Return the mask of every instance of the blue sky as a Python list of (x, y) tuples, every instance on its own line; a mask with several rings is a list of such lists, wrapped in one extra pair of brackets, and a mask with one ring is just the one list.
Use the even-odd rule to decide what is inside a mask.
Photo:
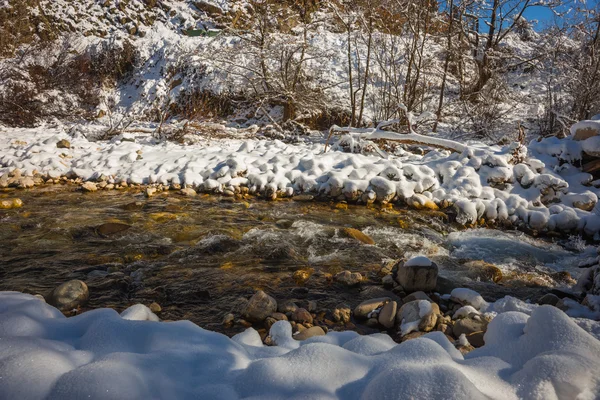
[[(538, 20), (538, 23), (535, 27), (537, 29), (543, 29), (547, 24), (552, 23), (555, 17), (554, 13), (546, 7), (536, 6), (535, 7), (531, 7), (524, 12), (524, 17), (529, 20)], [(576, 5), (583, 6), (589, 8), (594, 8), (599, 0), (588, 0), (584, 2), (580, 0), (566, 0), (563, 9), (565, 10), (570, 8), (574, 8)]]

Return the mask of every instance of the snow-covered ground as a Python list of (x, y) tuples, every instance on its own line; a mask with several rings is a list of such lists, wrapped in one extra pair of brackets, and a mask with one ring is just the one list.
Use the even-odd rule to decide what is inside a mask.
[[(597, 137), (581, 141), (552, 138), (532, 142), (527, 146), (487, 146), (475, 143), (463, 144), (426, 138), (434, 144), (438, 142), (459, 151), (435, 150), (419, 155), (399, 149), (393, 154), (378, 152), (360, 154), (347, 151), (372, 146), (361, 133), (346, 134), (326, 153), (322, 141), (287, 144), (278, 140), (240, 139), (197, 140), (195, 144), (184, 145), (153, 139), (150, 133), (127, 133), (106, 141), (91, 141), (94, 129), (88, 126), (67, 127), (59, 125), (30, 129), (5, 129), (0, 132), (0, 176), (18, 170), (27, 177), (38, 173), (47, 179), (76, 175), (84, 180), (105, 181), (112, 185), (124, 181), (130, 184), (158, 184), (168, 187), (191, 187), (199, 191), (235, 194), (245, 187), (249, 192), (273, 198), (307, 193), (335, 199), (369, 203), (401, 202), (418, 209), (455, 209), (457, 222), (466, 225), (477, 223), (484, 219), (492, 222), (526, 226), (537, 231), (551, 231), (581, 233), (599, 239), (600, 215), (594, 211), (600, 192), (598, 181), (574, 165), (582, 156), (582, 149)], [(222, 127), (234, 137), (240, 137), (240, 130)], [(70, 141), (70, 148), (57, 147), (57, 143), (64, 139)], [(391, 135), (383, 131), (375, 131), (377, 135)]]
[[(238, 399), (242, 398), (269, 399), (485, 399), (597, 399), (600, 392), (600, 342), (560, 310), (551, 306), (532, 306), (507, 297), (489, 307), (500, 314), (490, 323), (485, 336), (486, 345), (463, 356), (440, 331), (398, 344), (385, 334), (361, 336), (354, 332), (332, 332), (300, 342), (293, 339), (291, 325), (286, 321), (276, 322), (269, 333), (276, 346), (264, 346), (258, 333), (252, 328), (230, 339), (223, 335), (205, 330), (188, 321), (156, 322), (148, 309), (138, 304), (120, 315), (111, 309), (99, 309), (69, 318), (34, 296), (13, 292), (1, 292), (0, 297), (0, 398), (11, 399), (151, 399)], [(580, 324), (594, 330), (593, 322), (587, 321)]]

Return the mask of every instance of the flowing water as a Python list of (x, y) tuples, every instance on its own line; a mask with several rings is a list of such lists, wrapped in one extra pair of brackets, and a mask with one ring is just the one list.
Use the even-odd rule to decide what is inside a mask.
[[(463, 286), (474, 288), (490, 300), (509, 294), (522, 298), (535, 298), (549, 288), (566, 284), (553, 273), (564, 270), (577, 274), (576, 262), (585, 246), (566, 240), (537, 239), (519, 232), (481, 229), (463, 230), (445, 221), (441, 213), (419, 212), (393, 208), (369, 208), (351, 205), (344, 209), (335, 203), (249, 200), (241, 201), (215, 196), (184, 197), (173, 193), (162, 193), (148, 199), (139, 190), (111, 191), (83, 194), (73, 187), (54, 185), (27, 191), (0, 191), (0, 199), (19, 197), (25, 202), (23, 208), (0, 211), (0, 289), (47, 295), (53, 288), (70, 279), (82, 279), (90, 287), (90, 300), (86, 308), (111, 307), (120, 311), (133, 304), (158, 302), (162, 307), (161, 318), (169, 320), (188, 319), (208, 329), (232, 333), (221, 326), (222, 317), (229, 312), (239, 312), (244, 302), (257, 289), (263, 289), (279, 300), (296, 299), (301, 305), (314, 299), (320, 309), (332, 308), (341, 303), (353, 305), (364, 299), (380, 296), (383, 292), (379, 270), (385, 262), (424, 254), (439, 264), (442, 283), (448, 287)], [(495, 264), (503, 272), (503, 279), (496, 284), (475, 268), (463, 266), (465, 260), (481, 260)], [(332, 281), (331, 275), (345, 269), (364, 274), (368, 279), (358, 287), (349, 288)], [(344, 227), (357, 228), (375, 240), (375, 245), (366, 245), (343, 234)], [(305, 282), (294, 281), (293, 272), (304, 269), (313, 275)]]

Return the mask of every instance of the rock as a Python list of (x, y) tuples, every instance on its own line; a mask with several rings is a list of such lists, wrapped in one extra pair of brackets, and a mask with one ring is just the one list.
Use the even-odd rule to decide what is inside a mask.
[(68, 311), (76, 308), (86, 303), (89, 298), (89, 289), (85, 282), (78, 280), (71, 280), (55, 288), (48, 298), (47, 302), (62, 311)]
[(292, 314), (291, 319), (296, 322), (303, 323), (307, 323), (311, 324), (313, 323), (313, 319), (310, 313), (306, 309), (302, 308), (297, 308)]
[(469, 269), (469, 276), (471, 279), (483, 281), (488, 282), (492, 282), (496, 283), (501, 281), (503, 276), (501, 270), (496, 266), (492, 264), (486, 262), (482, 260), (475, 260), (467, 262), (463, 265)]
[(277, 321), (283, 320), (287, 321), (288, 319), (286, 315), (282, 313), (278, 312), (274, 312), (269, 316)]
[[(154, 313), (160, 313), (162, 310), (161, 306), (156, 302), (152, 302), (149, 306), (149, 309)], [(232, 320), (233, 322), (233, 319)]]
[(397, 303), (394, 301), (390, 301), (385, 304), (382, 308), (378, 316), (378, 321), (381, 325), (387, 329), (393, 328), (395, 322), (397, 310)]
[(398, 266), (395, 277), (397, 282), (403, 287), (405, 292), (410, 293), (420, 291), (429, 292), (435, 290), (437, 282), (438, 270), (437, 265), (425, 257), (416, 257), (409, 260), (405, 263)]
[(541, 297), (537, 302), (541, 305), (549, 305), (556, 306), (560, 299), (559, 297), (553, 294), (549, 293)]
[(414, 208), (418, 210), (437, 210), (440, 208), (430, 199), (422, 194), (414, 194), (411, 198), (406, 199), (406, 203)]
[(311, 269), (302, 269), (298, 270), (293, 273), (292, 277), (297, 285), (300, 286), (304, 285), (306, 281), (310, 278), (314, 271), (311, 267)]
[(23, 206), (23, 203), (21, 199), (15, 198), (17, 199), (12, 199), (4, 200), (0, 201), (0, 209), (6, 209), (19, 208)]
[(426, 300), (415, 300), (403, 305), (398, 312), (396, 318), (397, 321), (400, 325), (402, 335), (408, 334), (417, 328), (416, 330), (423, 332), (428, 332), (434, 329), (436, 325), (438, 317), (440, 314), (439, 306), (435, 303), (431, 303)]
[(231, 313), (229, 313), (225, 315), (223, 319), (222, 324), (225, 327), (229, 327), (233, 326), (235, 319), (234, 315)]
[(292, 198), (294, 201), (305, 202), (311, 201), (314, 200), (314, 196), (306, 194), (302, 194), (304, 195), (297, 195)]
[(277, 311), (284, 314), (293, 313), (298, 307), (293, 301), (289, 300), (288, 300), (278, 304)]
[(145, 191), (145, 196), (148, 197), (152, 197), (157, 191), (157, 189), (153, 187), (147, 187)]
[(34, 187), (35, 185), (33, 178), (29, 177), (20, 177), (17, 181), (17, 187), (21, 189), (30, 188)]
[(263, 291), (259, 290), (250, 299), (242, 313), (243, 318), (251, 322), (260, 322), (266, 319), (271, 314), (277, 311), (277, 303), (275, 299), (267, 294)]
[(223, 11), (219, 6), (212, 3), (208, 1), (201, 0), (197, 0), (192, 3), (196, 6), (195, 7), (202, 11), (206, 12), (208, 14), (219, 15), (223, 14)]
[(404, 342), (409, 340), (418, 338), (426, 334), (426, 332), (415, 331), (401, 337), (401, 342)]
[(354, 228), (343, 228), (341, 232), (343, 236), (355, 239), (356, 240), (365, 244), (372, 245), (376, 244), (375, 243), (373, 239), (359, 230)]
[(96, 227), (96, 232), (100, 235), (105, 236), (109, 236), (118, 233), (123, 232), (131, 228), (131, 226), (126, 224), (120, 223), (106, 223)]
[(382, 285), (386, 288), (392, 288), (395, 286), (395, 282), (392, 275), (390, 274), (391, 275), (387, 275), (382, 278)]
[(469, 342), (474, 348), (478, 348), (484, 346), (485, 342), (484, 340), (484, 336), (485, 332), (481, 331), (479, 332), (475, 332), (466, 336), (466, 338)]
[(385, 297), (381, 298), (376, 298), (365, 301), (359, 304), (354, 310), (354, 314), (355, 318), (366, 319), (370, 313), (378, 308), (382, 307), (383, 305), (391, 300), (389, 297)]
[(0, 176), (0, 188), (7, 188), (9, 185), (9, 175), (10, 174), (6, 173)]
[(71, 145), (69, 141), (65, 139), (62, 139), (56, 143), (56, 147), (59, 148), (70, 149), (71, 147)]
[(474, 318), (465, 318), (457, 320), (454, 324), (453, 329), (453, 333), (455, 337), (460, 337), (461, 334), (469, 335), (476, 332), (485, 332), (487, 328), (487, 322), (482, 318), (472, 317)]
[(600, 125), (599, 121), (588, 120), (584, 120), (577, 123), (571, 126), (570, 131), (574, 141), (582, 141), (595, 136), (598, 136), (600, 132)]
[(351, 318), (351, 311), (350, 307), (344, 304), (339, 304), (341, 305), (336, 306), (332, 313), (333, 314), (333, 318), (335, 322), (347, 323), (350, 322)]
[(312, 313), (317, 311), (317, 302), (313, 300), (310, 301), (308, 301), (307, 306), (307, 310)]
[(361, 274), (359, 273), (351, 273), (350, 271), (346, 270), (339, 273), (334, 276), (334, 280), (348, 286), (352, 286), (356, 285), (361, 282), (363, 278)]
[(557, 282), (569, 285), (572, 285), (576, 283), (576, 281), (571, 275), (568, 271), (559, 271), (557, 272), (549, 274), (551, 278)]
[(93, 182), (85, 182), (81, 185), (81, 189), (85, 192), (95, 192), (98, 190), (97, 185)]
[(304, 330), (300, 332), (294, 336), (294, 339), (301, 341), (301, 340), (305, 340), (311, 337), (325, 335), (325, 331), (319, 326), (314, 326), (312, 327)]
[(403, 298), (403, 303), (406, 303), (417, 300), (426, 300), (433, 303), (433, 300), (426, 294), (422, 291), (418, 291), (410, 294)]
[(197, 195), (196, 191), (192, 188), (187, 187), (180, 190), (180, 194), (181, 194), (188, 197), (193, 197)]

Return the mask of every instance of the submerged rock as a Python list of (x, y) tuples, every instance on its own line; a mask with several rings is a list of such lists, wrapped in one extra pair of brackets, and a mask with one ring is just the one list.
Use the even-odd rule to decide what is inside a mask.
[(123, 232), (131, 228), (131, 226), (126, 224), (120, 223), (106, 223), (96, 227), (96, 231), (99, 235), (106, 236), (112, 235), (118, 233)]
[(273, 313), (277, 312), (277, 303), (275, 299), (267, 294), (263, 291), (259, 289), (252, 297), (247, 304), (242, 314), (243, 318), (251, 322), (260, 322), (264, 320)]
[(89, 289), (85, 282), (78, 280), (72, 280), (62, 284), (53, 290), (53, 291), (47, 299), (47, 302), (62, 311), (66, 311), (74, 309), (86, 303), (89, 298)]
[(354, 239), (365, 244), (371, 245), (375, 245), (375, 241), (370, 237), (359, 230), (354, 228), (343, 228), (342, 231), (343, 236)]

